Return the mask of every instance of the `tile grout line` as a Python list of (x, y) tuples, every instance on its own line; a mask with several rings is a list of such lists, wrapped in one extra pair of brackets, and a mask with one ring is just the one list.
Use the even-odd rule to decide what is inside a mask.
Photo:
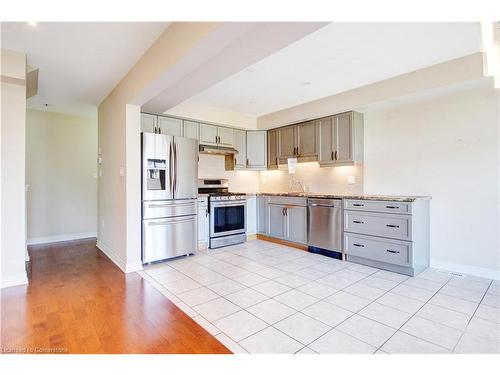
[[(476, 314), (489, 289), (491, 286), (493, 281), (491, 280), (488, 286), (484, 292), (478, 304), (471, 315), (467, 323), (458, 340), (455, 344), (452, 350), (452, 353), (454, 353), (456, 349), (462, 338), (466, 332), (469, 325), (472, 320)], [(475, 336), (477, 335), (472, 335)]]

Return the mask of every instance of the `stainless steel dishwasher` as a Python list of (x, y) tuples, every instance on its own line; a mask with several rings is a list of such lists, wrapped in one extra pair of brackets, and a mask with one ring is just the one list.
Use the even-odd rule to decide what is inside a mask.
[(339, 252), (342, 252), (342, 199), (314, 198), (308, 198), (308, 219), (307, 223), (308, 241), (308, 245), (322, 249)]

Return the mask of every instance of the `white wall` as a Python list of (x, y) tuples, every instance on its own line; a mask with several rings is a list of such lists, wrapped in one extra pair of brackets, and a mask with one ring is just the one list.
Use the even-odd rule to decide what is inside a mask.
[(26, 240), (25, 185), (25, 127), (26, 105), (26, 54), (1, 49), (0, 89), (1, 93), (1, 124), (0, 129), (1, 151), (1, 248), (1, 286), (6, 287), (28, 283), (25, 268)]
[(59, 241), (97, 236), (97, 119), (29, 109), (26, 118), (26, 182), (30, 187), (28, 193), (28, 244)]
[(199, 178), (225, 178), (229, 180), (229, 185), (230, 191), (246, 193), (256, 193), (259, 189), (259, 171), (225, 171), (225, 160), (224, 156), (216, 155), (200, 154), (199, 167)]
[(369, 194), (423, 194), (432, 196), (431, 206), (431, 266), (490, 277), (499, 277), (500, 264), (499, 175), (499, 99), (492, 88), (483, 88), (407, 104), (365, 112), (364, 123), (365, 148), (364, 191)]
[[(361, 194), (363, 190), (363, 165), (331, 167), (326, 167), (320, 168), (318, 162), (309, 162), (307, 163), (299, 163), (293, 178), (295, 182), (291, 188), (296, 191), (300, 191), (301, 187), (297, 182), (298, 181), (311, 192), (318, 193), (330, 193), (334, 192), (340, 194)], [(288, 172), (287, 166), (280, 166), (279, 170), (262, 171), (260, 174), (259, 189), (262, 192), (280, 192), (289, 191), (291, 178)], [(347, 184), (347, 176), (355, 176), (355, 184)]]

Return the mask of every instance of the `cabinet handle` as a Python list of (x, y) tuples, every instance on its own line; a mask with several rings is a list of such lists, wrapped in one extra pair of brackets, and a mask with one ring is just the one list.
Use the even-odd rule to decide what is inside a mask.
[(338, 160), (338, 152), (336, 149), (335, 154), (335, 160)]
[(364, 204), (360, 204), (354, 203), (353, 206), (356, 207), (364, 207)]
[(365, 247), (365, 246), (361, 244), (353, 243), (353, 246), (360, 247)]
[(385, 226), (392, 228), (399, 228), (399, 225), (394, 225), (388, 224)]
[(246, 159), (246, 166), (250, 165), (249, 164), (249, 159)]
[(285, 208), (282, 208), (282, 216), (285, 216)]
[(210, 216), (209, 215), (209, 211), (207, 207), (206, 212), (206, 217)]
[(285, 216), (288, 216), (288, 209), (286, 206), (285, 211)]
[(276, 166), (278, 166), (279, 165), (278, 161), (278, 157), (276, 157)]
[(387, 252), (392, 253), (394, 253), (397, 254), (395, 253), (399, 254), (401, 252), (399, 251), (394, 250), (386, 249)]
[(396, 206), (386, 206), (386, 208), (391, 209), (397, 209), (400, 207)]
[(331, 160), (334, 160), (334, 153), (332, 150), (331, 155)]
[(354, 220), (353, 223), (360, 224), (365, 224), (363, 223), (365, 222), (361, 221)]

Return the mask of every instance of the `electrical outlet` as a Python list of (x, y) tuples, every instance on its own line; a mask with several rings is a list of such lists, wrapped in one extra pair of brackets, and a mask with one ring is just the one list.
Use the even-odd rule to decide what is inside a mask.
[(356, 177), (353, 175), (349, 176), (347, 176), (347, 183), (352, 185), (353, 184), (357, 183), (356, 182)]

